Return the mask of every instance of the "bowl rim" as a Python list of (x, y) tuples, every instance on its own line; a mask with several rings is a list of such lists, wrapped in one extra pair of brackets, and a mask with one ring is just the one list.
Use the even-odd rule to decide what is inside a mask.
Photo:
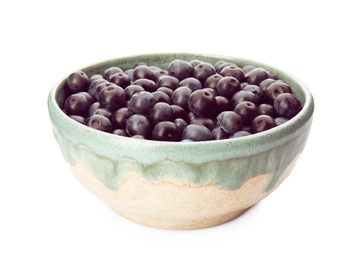
[(196, 58), (206, 58), (236, 62), (242, 62), (262, 67), (267, 69), (275, 74), (279, 73), (294, 82), (303, 94), (304, 102), (302, 102), (302, 109), (298, 114), (283, 124), (262, 132), (238, 138), (193, 142), (172, 142), (149, 140), (126, 137), (118, 136), (111, 133), (102, 132), (83, 125), (68, 117), (62, 110), (58, 104), (56, 98), (66, 77), (64, 77), (56, 84), (51, 89), (48, 96), (48, 111), (53, 125), (53, 119), (60, 117), (71, 129), (75, 128), (86, 131), (91, 135), (102, 136), (108, 139), (109, 142), (129, 142), (135, 146), (140, 147), (152, 147), (161, 148), (170, 147), (174, 148), (179, 147), (195, 147), (201, 149), (205, 149), (216, 145), (235, 146), (239, 148), (251, 147), (260, 145), (260, 150), (266, 150), (279, 144), (273, 144), (273, 140), (282, 143), (286, 142), (294, 138), (301, 133), (300, 129), (310, 127), (314, 111), (314, 99), (309, 89), (301, 80), (284, 70), (268, 64), (254, 60), (239, 57), (211, 54), (176, 52), (169, 53), (156, 53), (140, 54), (120, 57), (99, 62), (93, 64), (79, 69), (86, 71), (109, 64), (114, 64), (129, 59), (138, 60), (150, 59), (157, 56), (169, 57), (176, 56), (186, 56)]

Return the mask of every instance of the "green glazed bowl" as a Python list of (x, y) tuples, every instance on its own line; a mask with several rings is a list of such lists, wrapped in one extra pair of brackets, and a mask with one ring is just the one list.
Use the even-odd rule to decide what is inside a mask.
[(287, 73), (268, 65), (245, 59), (230, 57), (181, 53), (141, 55), (110, 60), (81, 69), (90, 76), (99, 73), (112, 66), (118, 66), (125, 70), (133, 67), (136, 63), (141, 62), (167, 69), (169, 62), (175, 59), (198, 60), (214, 63), (219, 60), (225, 60), (243, 66), (250, 64), (265, 68), (292, 86), (293, 92), (304, 106), (296, 116), (284, 124), (263, 132), (240, 138), (215, 141), (191, 142), (162, 142), (123, 137), (91, 129), (69, 118), (58, 105), (64, 103), (66, 78), (53, 88), (48, 97), (48, 109), (55, 138), (69, 167), (76, 178), (89, 190), (119, 214), (135, 222), (154, 227), (169, 229), (191, 229), (208, 227), (224, 223), (237, 217), (275, 190), (291, 172), (307, 141), (313, 117), (314, 103), (312, 95), (304, 84)]

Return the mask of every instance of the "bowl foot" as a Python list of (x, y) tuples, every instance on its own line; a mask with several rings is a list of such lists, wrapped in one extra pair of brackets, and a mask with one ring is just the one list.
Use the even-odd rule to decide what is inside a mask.
[(128, 214), (121, 212), (116, 211), (120, 215), (136, 223), (151, 227), (163, 229), (185, 230), (206, 228), (219, 225), (230, 221), (238, 217), (252, 207), (248, 207), (248, 208), (229, 213), (224, 215), (218, 216), (197, 220), (191, 220), (165, 219), (141, 216), (137, 215)]

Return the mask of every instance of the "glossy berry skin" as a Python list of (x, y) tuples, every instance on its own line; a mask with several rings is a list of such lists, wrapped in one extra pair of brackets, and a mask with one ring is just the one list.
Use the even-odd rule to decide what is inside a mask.
[(182, 132), (184, 129), (184, 128), (188, 126), (188, 122), (182, 118), (177, 118), (175, 119), (174, 119), (173, 123), (175, 124), (180, 132), (181, 134)]
[(128, 135), (125, 129), (116, 129), (114, 130), (113, 130), (112, 134), (125, 137), (128, 137)]
[(202, 83), (196, 78), (192, 77), (188, 77), (190, 78), (186, 78), (179, 82), (178, 87), (187, 87), (191, 89), (193, 91), (200, 89), (204, 88), (203, 87)]
[(110, 82), (102, 78), (98, 79), (97, 79), (91, 82), (87, 91), (91, 96), (95, 97), (96, 95), (96, 90), (98, 86), (102, 84), (106, 84), (110, 85)]
[(194, 67), (193, 72), (194, 77), (198, 79), (201, 83), (204, 83), (208, 77), (213, 76), (211, 75), (216, 74), (216, 71), (213, 65), (209, 63), (205, 62), (203, 62)]
[(100, 104), (102, 108), (106, 108), (111, 110), (113, 111), (125, 105), (125, 94), (124, 89), (120, 87), (115, 85), (111, 85), (106, 87), (101, 90), (98, 97), (98, 101)]
[(157, 81), (157, 78), (152, 69), (145, 65), (140, 65), (136, 67), (133, 72), (133, 76), (132, 76), (134, 81), (138, 80), (139, 79), (147, 79), (151, 80), (155, 82)]
[(201, 89), (202, 90), (197, 90), (192, 93), (189, 98), (188, 102), (188, 106), (191, 112), (192, 112), (197, 116), (209, 117), (213, 115), (213, 114), (216, 110), (217, 103), (214, 95), (208, 91)]
[(143, 91), (145, 91), (145, 90), (142, 86), (138, 85), (135, 85), (133, 84), (128, 86), (124, 89), (125, 93), (125, 99), (126, 101), (130, 100), (132, 96), (136, 93)]
[(219, 113), (224, 111), (231, 110), (231, 105), (230, 101), (226, 98), (222, 96), (218, 95), (219, 96), (215, 96), (216, 101), (217, 105), (216, 106), (217, 108), (216, 113), (219, 114)]
[(260, 104), (257, 108), (258, 114), (263, 115), (267, 115), (273, 117), (273, 118), (277, 116), (277, 114), (273, 105), (268, 104), (264, 103)]
[(152, 132), (152, 138), (153, 140), (162, 141), (166, 141), (177, 142), (181, 140), (181, 133), (175, 124), (175, 123), (168, 121), (162, 121), (158, 123), (157, 123), (154, 128)]
[(254, 93), (247, 91), (242, 91), (244, 90), (237, 92), (232, 96), (232, 97), (230, 101), (231, 102), (232, 108), (234, 108), (240, 103), (244, 101), (249, 101), (255, 104), (256, 106), (258, 103), (258, 98)]
[(146, 116), (139, 114), (135, 114), (128, 118), (128, 119), (126, 123), (126, 132), (127, 132), (129, 136), (133, 136), (138, 135), (142, 136), (147, 139), (151, 136), (152, 130), (152, 125), (150, 121)]
[(263, 94), (263, 92), (261, 88), (259, 86), (255, 85), (247, 84), (249, 85), (247, 85), (241, 90), (246, 91), (247, 91), (251, 92), (256, 95), (258, 101), (262, 98)]
[(91, 101), (87, 96), (80, 93), (76, 93), (71, 95), (66, 99), (66, 100), (64, 104), (64, 108), (67, 115), (72, 115), (87, 116), (88, 111), (91, 105)]
[(84, 119), (86, 118), (81, 116), (75, 115), (69, 115), (69, 117), (79, 123), (84, 124), (85, 124), (86, 119)]
[(252, 102), (248, 101), (244, 101), (240, 103), (234, 108), (234, 112), (238, 114), (242, 117), (243, 121), (244, 124), (248, 124), (258, 115), (257, 106)]
[(238, 138), (250, 135), (251, 133), (247, 131), (243, 130), (239, 131), (238, 131), (229, 136), (229, 138)]
[(246, 74), (245, 80), (247, 83), (255, 85), (259, 85), (262, 81), (268, 78), (268, 74), (267, 71), (262, 68), (255, 68), (251, 70)]
[(187, 121), (188, 119), (187, 113), (185, 109), (177, 105), (171, 104), (173, 105), (170, 105), (172, 110), (173, 116), (174, 119), (181, 118)]
[(273, 118), (267, 115), (260, 115), (253, 119), (253, 120), (250, 127), (252, 133), (257, 133), (262, 132), (269, 129), (273, 128), (275, 126), (275, 122)]
[(128, 103), (128, 107), (132, 112), (136, 114), (147, 115), (150, 110), (152, 109), (155, 104), (155, 99), (152, 94), (152, 93), (146, 91), (142, 91), (142, 92), (135, 93), (131, 98)]
[(182, 140), (202, 141), (208, 141), (213, 139), (213, 137), (211, 131), (206, 127), (202, 125), (198, 125), (190, 124), (183, 130), (182, 135)]
[(283, 93), (278, 96), (274, 101), (274, 107), (278, 115), (281, 116), (285, 117), (290, 119), (291, 118), (298, 114), (301, 109), (301, 103), (293, 94), (287, 93)]
[(157, 90), (156, 84), (155, 81), (151, 80), (152, 79), (140, 78), (142, 79), (138, 79), (133, 82), (134, 85), (138, 85), (142, 87), (145, 91), (149, 92), (153, 92)]
[(96, 110), (93, 112), (94, 113), (88, 116), (95, 115), (102, 115), (110, 119), (112, 118), (112, 114), (113, 114), (111, 110), (106, 108), (100, 108)]
[(167, 103), (163, 102), (159, 102), (158, 104), (157, 102), (149, 112), (148, 117), (153, 124), (154, 125), (162, 121), (172, 121), (173, 117), (173, 112), (171, 106)]
[(279, 82), (275, 82), (270, 85), (269, 85), (264, 93), (265, 102), (270, 103), (268, 104), (273, 104), (274, 100), (281, 94), (286, 93), (291, 93), (291, 89), (288, 84), (278, 81)]
[(167, 75), (163, 76), (161, 76), (158, 80), (156, 84), (157, 85), (157, 89), (161, 87), (166, 87), (172, 90), (175, 90), (178, 86), (180, 81), (175, 77)]
[(188, 102), (190, 95), (194, 92), (188, 87), (178, 87), (173, 93), (171, 96), (172, 105), (173, 104), (179, 106), (185, 109), (186, 111), (188, 108)]
[(68, 77), (66, 81), (67, 85), (72, 91), (76, 93), (78, 92), (87, 91), (88, 88), (90, 84), (90, 80), (88, 76), (82, 71), (78, 71), (71, 73)]
[(155, 101), (156, 103), (160, 102), (164, 102), (168, 104), (172, 104), (172, 100), (171, 100), (170, 96), (168, 96), (165, 92), (159, 91), (156, 91), (152, 92), (153, 97), (154, 95)]
[(245, 79), (245, 74), (241, 68), (237, 66), (226, 66), (221, 70), (219, 74), (223, 76), (231, 76), (235, 78), (240, 82), (243, 82)]
[(128, 118), (132, 116), (133, 114), (133, 112), (126, 107), (123, 107), (113, 112), (111, 120), (114, 128), (118, 128), (125, 129)]
[(219, 114), (216, 119), (217, 119), (217, 126), (218, 126), (226, 132), (226, 133), (231, 134), (240, 130), (242, 130), (243, 125), (243, 121), (242, 117), (233, 111), (224, 111)]
[(169, 65), (168, 68), (168, 74), (171, 76), (175, 77), (181, 81), (182, 80), (186, 78), (194, 76), (193, 75), (193, 69), (192, 65), (188, 62), (183, 60), (178, 59), (174, 59)]
[(209, 88), (216, 89), (217, 82), (223, 77), (223, 76), (217, 73), (215, 74), (214, 74), (207, 78), (203, 85), (203, 88)]
[(111, 67), (105, 70), (103, 74), (103, 78), (109, 81), (111, 76), (116, 73), (120, 73), (124, 71), (120, 68), (115, 66), (112, 67)]
[(217, 140), (228, 139), (229, 135), (229, 134), (225, 132), (222, 128), (218, 127), (216, 127), (212, 129), (212, 135), (214, 140)]
[(106, 132), (112, 132), (112, 124), (110, 120), (106, 117), (101, 115), (91, 115), (86, 121), (86, 125), (94, 129)]
[(201, 125), (205, 126), (206, 127), (211, 131), (212, 131), (212, 129), (216, 127), (216, 124), (214, 120), (210, 118), (206, 117), (194, 117), (190, 122), (190, 124)]
[(217, 82), (216, 89), (219, 95), (226, 97), (226, 98), (231, 99), (233, 95), (241, 90), (241, 85), (239, 81), (235, 78), (231, 76), (224, 76)]
[(120, 72), (113, 74), (109, 79), (109, 81), (123, 88), (125, 88), (131, 84), (131, 80), (128, 75), (122, 72)]
[(289, 119), (285, 117), (278, 117), (274, 119), (275, 121), (275, 126), (278, 126), (288, 121)]

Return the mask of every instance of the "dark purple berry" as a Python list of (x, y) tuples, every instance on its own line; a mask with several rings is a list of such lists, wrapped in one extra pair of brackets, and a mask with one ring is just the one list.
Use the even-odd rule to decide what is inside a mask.
[(175, 120), (173, 121), (176, 126), (177, 126), (178, 130), (182, 133), (182, 132), (184, 129), (184, 128), (188, 126), (188, 122), (182, 118), (175, 118), (177, 119), (173, 119)]
[(190, 96), (188, 102), (188, 106), (191, 112), (192, 112), (197, 116), (209, 117), (213, 115), (213, 114), (216, 110), (217, 103), (214, 95), (208, 91), (201, 89), (193, 92)]
[(128, 137), (128, 135), (125, 129), (116, 129), (114, 130), (113, 130), (112, 134), (125, 137)]
[(203, 83), (205, 82), (207, 78), (216, 73), (216, 71), (213, 65), (209, 63), (205, 62), (203, 62), (194, 67), (193, 72), (194, 77), (198, 79), (201, 83)]
[(93, 112), (94, 113), (88, 116), (99, 114), (97, 115), (102, 115), (110, 119), (111, 121), (112, 115), (113, 114), (111, 110), (106, 108), (100, 108), (96, 110)]
[(216, 89), (219, 95), (223, 96), (229, 99), (236, 93), (241, 90), (241, 85), (239, 81), (235, 78), (231, 76), (224, 76), (217, 82)]
[(283, 93), (278, 96), (274, 101), (274, 107), (276, 111), (279, 116), (283, 116), (289, 119), (293, 117), (298, 114), (301, 109), (301, 103), (293, 94), (289, 93)]
[(130, 110), (137, 114), (147, 115), (150, 110), (152, 109), (156, 102), (154, 97), (153, 97), (152, 93), (145, 91), (141, 91), (143, 92), (138, 92), (133, 95), (129, 101), (128, 106)]
[(189, 77), (184, 79), (179, 82), (178, 87), (187, 87), (193, 91), (203, 88), (202, 83), (197, 79), (193, 77)]
[(157, 102), (149, 112), (148, 116), (150, 120), (154, 125), (162, 121), (172, 121), (173, 117), (173, 112), (171, 107), (168, 103), (160, 102), (158, 104)]
[(243, 70), (245, 74), (249, 74), (247, 73), (256, 68), (255, 66), (251, 65), (244, 65), (246, 66), (242, 67), (242, 71)]
[(285, 117), (278, 117), (274, 119), (275, 121), (275, 126), (278, 126), (288, 121), (289, 119)]
[(157, 85), (157, 88), (164, 87), (166, 87), (170, 89), (175, 90), (177, 87), (180, 81), (175, 77), (167, 75), (159, 78), (156, 85)]
[(69, 115), (69, 117), (79, 123), (84, 124), (85, 124), (86, 119), (84, 119), (86, 118), (78, 115)]
[(168, 67), (168, 74), (175, 77), (181, 81), (182, 80), (189, 77), (192, 77), (193, 73), (193, 69), (192, 65), (188, 62), (183, 60), (176, 59), (171, 62)]
[(123, 107), (113, 112), (111, 120), (112, 120), (113, 126), (114, 128), (118, 128), (125, 129), (128, 118), (132, 116), (133, 114), (133, 112), (126, 107)]
[(212, 131), (212, 135), (214, 140), (218, 140), (227, 139), (229, 136), (229, 134), (225, 132), (222, 128), (218, 127), (214, 127)]
[(226, 133), (231, 134), (240, 130), (242, 130), (243, 124), (243, 122), (242, 117), (233, 111), (224, 111), (219, 114), (216, 119), (217, 119), (217, 126), (218, 126), (223, 129)]
[(210, 130), (212, 131), (213, 128), (216, 127), (216, 122), (213, 121), (213, 119), (206, 117), (197, 117), (193, 118), (190, 122), (190, 124), (201, 125), (205, 126), (206, 127)]
[(271, 117), (267, 115), (260, 115), (253, 119), (253, 120), (251, 123), (251, 132), (253, 133), (257, 133), (262, 132), (269, 129), (273, 128), (275, 125), (274, 119)]
[(156, 91), (157, 89), (156, 84), (153, 80), (144, 78), (140, 78), (142, 79), (138, 79), (133, 82), (134, 85), (138, 85), (142, 87), (145, 91), (152, 92)]
[(250, 135), (251, 133), (247, 131), (243, 130), (239, 131), (238, 131), (229, 136), (229, 138), (238, 138)]
[(189, 98), (193, 91), (188, 87), (178, 87), (173, 93), (171, 96), (172, 104), (177, 105), (185, 109), (186, 111), (188, 108), (188, 102)]
[(171, 107), (173, 113), (173, 117), (174, 119), (181, 118), (187, 121), (188, 118), (186, 110), (180, 106), (172, 104)]
[(222, 69), (219, 74), (225, 77), (226, 76), (231, 76), (235, 78), (240, 82), (244, 81), (245, 77), (245, 74), (241, 68), (237, 66), (233, 66), (233, 65), (231, 66), (227, 66)]
[(244, 124), (248, 124), (258, 115), (257, 106), (252, 102), (248, 101), (244, 101), (240, 103), (234, 108), (234, 112), (238, 114), (242, 117), (243, 121)]
[(275, 82), (275, 80), (270, 78), (268, 78), (264, 80), (259, 84), (260, 89), (261, 87), (262, 92), (265, 92), (268, 87), (273, 83)]
[(171, 97), (172, 93), (173, 95), (173, 90), (166, 87), (160, 87), (156, 90), (159, 91), (164, 92), (164, 93), (170, 97)]
[(190, 124), (183, 130), (182, 135), (182, 140), (186, 140), (199, 141), (208, 141), (213, 139), (213, 137), (211, 131), (206, 127), (202, 125), (198, 125)]
[(124, 71), (120, 68), (115, 66), (113, 67), (111, 67), (105, 70), (103, 74), (103, 78), (109, 81), (111, 76), (116, 73), (122, 72)]
[(291, 89), (289, 85), (283, 82), (277, 81), (268, 86), (265, 92), (264, 93), (264, 98), (267, 103), (272, 104), (273, 104), (274, 101), (280, 94), (285, 93), (291, 93)]
[(156, 103), (160, 102), (164, 102), (168, 104), (172, 104), (172, 100), (171, 100), (170, 96), (168, 96), (165, 92), (159, 91), (158, 90), (153, 92), (152, 93), (153, 97), (154, 95), (155, 101)]
[(207, 78), (203, 85), (203, 88), (209, 88), (216, 89), (217, 82), (223, 77), (223, 76), (217, 73)]
[(256, 95), (258, 100), (260, 100), (261, 99), (263, 95), (263, 91), (262, 90), (259, 86), (250, 84), (247, 85), (241, 90), (246, 91), (247, 91), (251, 92)]
[(162, 141), (180, 141), (181, 139), (181, 133), (177, 127), (173, 122), (167, 121), (163, 121), (156, 124), (152, 132), (152, 138), (153, 140)]
[(128, 75), (122, 72), (120, 72), (113, 74), (109, 79), (109, 81), (123, 88), (125, 88), (131, 84), (131, 80)]
[(120, 87), (115, 85), (111, 85), (104, 88), (103, 88), (99, 94), (98, 99), (99, 104), (100, 102), (101, 107), (109, 109), (113, 111), (121, 107), (125, 104), (125, 94), (123, 88)]
[(86, 95), (80, 93), (77, 93), (70, 95), (66, 100), (64, 104), (64, 108), (67, 115), (72, 115), (87, 116), (88, 111), (91, 105), (92, 104), (90, 100)]
[(231, 104), (229, 100), (225, 97), (218, 95), (219, 96), (215, 96), (216, 101), (217, 105), (216, 104), (217, 110), (217, 114), (219, 114), (221, 112), (231, 110)]
[(157, 81), (157, 78), (152, 69), (145, 65), (140, 65), (136, 67), (133, 72), (133, 80), (135, 81), (139, 79), (147, 79), (151, 80), (155, 82)]
[(106, 117), (101, 115), (91, 115), (86, 121), (86, 125), (94, 129), (106, 132), (112, 132), (112, 124), (110, 120)]
[(258, 103), (258, 98), (254, 93), (247, 91), (240, 91), (236, 93), (232, 96), (230, 103), (231, 101), (232, 108), (234, 108), (240, 103), (244, 101), (249, 101), (255, 104), (256, 106)]
[(96, 92), (97, 92), (96, 90), (98, 86), (103, 84), (105, 83), (109, 85), (111, 84), (110, 82), (104, 79), (95, 79), (97, 80), (92, 81), (89, 87), (87, 92), (88, 92), (91, 96), (96, 97)]
[(255, 68), (251, 70), (246, 74), (245, 80), (247, 83), (255, 85), (259, 85), (262, 81), (268, 78), (268, 76), (267, 71), (262, 68)]
[(90, 84), (90, 80), (86, 73), (85, 73), (81, 71), (77, 71), (72, 73), (68, 76), (68, 77), (66, 81), (67, 85), (72, 91), (76, 93), (78, 92), (87, 91), (88, 88)]
[(138, 85), (135, 85), (133, 84), (128, 86), (124, 89), (125, 93), (125, 100), (130, 100), (133, 95), (134, 94), (138, 92), (145, 91), (145, 90), (142, 86)]
[(257, 108), (258, 114), (261, 115), (267, 115), (273, 117), (273, 118), (276, 117), (277, 114), (274, 107), (272, 105), (264, 103), (260, 104)]
[(152, 125), (150, 121), (146, 116), (139, 114), (135, 114), (128, 118), (126, 125), (126, 131), (130, 137), (131, 136), (140, 135), (147, 139), (151, 136), (152, 130)]

